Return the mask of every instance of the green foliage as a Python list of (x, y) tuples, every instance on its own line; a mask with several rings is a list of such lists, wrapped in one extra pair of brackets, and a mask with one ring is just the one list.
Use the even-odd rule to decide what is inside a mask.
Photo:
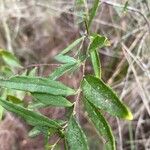
[[(1, 49), (0, 50), (0, 78), (8, 77), (12, 76), (15, 69), (18, 68), (22, 68), (22, 66), (20, 64), (19, 60), (11, 53), (5, 50)], [(2, 118), (3, 114), (3, 110), (4, 110), (2, 106), (0, 106), (0, 121)], [(1, 97), (6, 97), (6, 90), (1, 90), (4, 92), (1, 92)], [(13, 96), (8, 95), (7, 99), (8, 97), (9, 101), (11, 99), (12, 101), (12, 99), (14, 100), (15, 98)], [(16, 100), (17, 99), (19, 98), (16, 98)]]
[(22, 102), (22, 100), (12, 95), (7, 95), (7, 99), (6, 97), (7, 100), (12, 102), (16, 104), (21, 104)]
[(123, 11), (126, 12), (127, 10), (128, 4), (129, 6), (129, 1), (127, 0), (124, 5)]
[(74, 60), (74, 58), (67, 55), (64, 55), (60, 54), (56, 56), (55, 55), (55, 59), (60, 62), (63, 63), (76, 63), (77, 62), (75, 58)]
[(90, 54), (91, 60), (93, 66), (94, 72), (96, 77), (101, 78), (101, 67), (100, 60), (99, 56), (98, 49), (109, 45), (109, 42), (107, 38), (98, 34), (94, 34), (94, 35), (90, 37), (91, 44), (90, 42), (88, 50)]
[(30, 131), (28, 134), (28, 136), (32, 138), (37, 136), (42, 132), (37, 128), (39, 127), (35, 127), (31, 130)]
[(88, 113), (89, 119), (90, 119), (97, 130), (100, 136), (102, 136), (104, 141), (106, 144), (104, 145), (104, 149), (108, 150), (111, 149), (115, 149), (115, 140), (112, 133), (111, 129), (108, 123), (105, 119), (102, 114), (99, 110), (98, 108), (97, 108), (92, 104), (85, 98), (84, 97), (84, 102), (86, 110)]
[[(109, 124), (106, 120), (102, 112), (107, 111), (110, 115), (128, 120), (132, 120), (133, 118), (132, 114), (128, 107), (123, 103), (112, 89), (102, 81), (101, 76), (101, 66), (99, 54), (99, 49), (111, 45), (107, 38), (101, 35), (97, 34), (90, 34), (90, 28), (91, 26), (99, 6), (100, 5), (99, 0), (95, 0), (91, 9), (85, 8), (86, 2), (85, 0), (76, 0), (75, 6), (76, 6), (78, 16), (80, 19), (79, 23), (84, 22), (86, 32), (85, 33), (86, 35), (82, 36), (73, 42), (69, 45), (61, 52), (54, 58), (62, 64), (58, 67), (47, 77), (36, 77), (37, 68), (34, 68), (30, 71), (24, 72), (23, 74), (15, 76), (13, 74), (14, 68), (22, 68), (19, 62), (15, 56), (7, 51), (0, 50), (0, 55), (5, 63), (3, 67), (5, 71), (0, 79), (0, 87), (4, 90), (1, 94), (0, 103), (0, 118), (2, 118), (2, 114), (3, 108), (11, 112), (12, 112), (26, 120), (28, 124), (32, 125), (33, 129), (29, 133), (29, 137), (34, 137), (40, 134), (44, 134), (47, 142), (46, 145), (46, 149), (53, 149), (58, 143), (58, 141), (52, 145), (48, 145), (48, 139), (55, 133), (57, 133), (61, 139), (65, 140), (65, 148), (72, 150), (88, 150), (89, 148), (87, 139), (81, 127), (84, 128), (84, 126), (80, 125), (77, 120), (76, 116), (80, 112), (77, 112), (76, 108), (78, 105), (78, 98), (74, 103), (74, 104), (69, 101), (67, 96), (74, 95), (78, 97), (82, 91), (83, 95), (83, 103), (85, 110), (88, 114), (88, 118), (92, 123), (97, 131), (98, 135), (102, 137), (104, 141), (104, 145), (103, 146), (105, 150), (116, 150), (115, 139), (113, 133)], [(67, 73), (72, 73), (72, 76), (75, 70), (80, 69), (81, 65), (83, 69), (83, 78), (79, 87), (79, 89), (73, 89), (56, 80), (63, 75)], [(39, 113), (38, 108), (50, 107), (48, 106), (59, 107), (63, 107), (67, 110), (66, 121), (58, 120), (53, 120)], [(85, 71), (86, 63), (89, 59), (92, 63), (94, 72), (94, 76), (90, 75), (85, 75)], [(32, 103), (25, 107), (22, 99), (24, 98), (25, 94), (30, 95), (33, 99)], [(23, 91), (23, 95), (21, 99), (18, 95), (18, 91)], [(71, 57), (68, 53), (75, 51), (75, 55), (71, 53)]]
[(72, 70), (77, 64), (78, 63), (68, 63), (63, 65), (62, 65), (54, 70), (54, 71), (49, 77), (50, 79), (55, 80), (64, 74)]
[(67, 99), (62, 96), (57, 95), (59, 96), (53, 95), (42, 93), (32, 93), (32, 94), (36, 99), (37, 100), (42, 103), (48, 106), (52, 105), (52, 106), (67, 107), (71, 107), (73, 104), (67, 100)]
[(116, 116), (120, 118), (131, 120), (133, 119), (133, 117), (131, 113), (127, 107), (120, 101), (117, 95), (113, 92), (111, 88), (106, 85), (103, 81), (93, 76), (87, 76), (83, 79), (82, 84), (83, 94), (86, 99), (98, 108), (108, 112), (109, 113), (114, 116)]
[(2, 119), (3, 113), (3, 108), (0, 104), (0, 121)]
[(79, 38), (72, 43), (59, 54), (63, 55), (73, 50), (73, 48), (74, 48), (86, 37), (82, 36), (84, 37)]
[(7, 88), (12, 89), (18, 90), (31, 92), (46, 93), (56, 95), (63, 95), (65, 96), (72, 95), (76, 92), (74, 90), (57, 81), (51, 80), (46, 78), (38, 77), (21, 76), (15, 76), (9, 79), (0, 79), (0, 86)]
[(94, 52), (93, 50), (90, 54), (93, 67), (94, 71), (96, 77), (101, 78), (101, 66), (99, 56), (97, 49), (96, 48)]
[(86, 137), (84, 133), (74, 117), (72, 116), (69, 121), (68, 124), (68, 126), (66, 130), (66, 139), (70, 150), (87, 150), (89, 149), (88, 146)]
[(48, 118), (38, 113), (28, 110), (25, 108), (21, 106), (13, 104), (14, 103), (9, 102), (6, 100), (0, 99), (0, 105), (2, 106), (9, 111), (10, 111), (14, 113), (15, 113), (25, 119), (29, 124), (34, 126), (38, 126), (43, 127), (41, 126), (57, 129), (61, 128), (61, 127), (56, 121), (48, 119)]
[(2, 57), (6, 64), (7, 64), (12, 67), (21, 67), (21, 66), (18, 59), (12, 54), (10, 52), (0, 49), (0, 56)]
[(89, 47), (89, 51), (91, 52), (98, 48), (102, 48), (110, 45), (110, 44), (107, 38), (98, 34), (93, 34), (95, 35), (91, 36), (91, 42)]

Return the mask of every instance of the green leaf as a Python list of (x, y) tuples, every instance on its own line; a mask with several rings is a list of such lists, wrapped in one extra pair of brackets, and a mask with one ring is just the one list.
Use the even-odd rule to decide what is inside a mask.
[(43, 134), (46, 136), (50, 137), (51, 136), (55, 133), (58, 132), (56, 129), (50, 128), (43, 126), (45, 127), (40, 126), (36, 126), (32, 128), (33, 129), (29, 131), (28, 136), (32, 138), (33, 138), (42, 133)]
[(100, 136), (102, 136), (104, 141), (104, 149), (107, 150), (116, 150), (115, 145), (115, 140), (110, 127), (108, 123), (103, 116), (99, 110), (92, 104), (85, 99), (84, 102), (86, 110), (90, 119), (93, 123), (93, 124), (97, 130)]
[(30, 71), (28, 74), (28, 76), (32, 77), (36, 76), (37, 70), (39, 68), (35, 67), (31, 70)]
[(101, 66), (99, 56), (97, 49), (96, 49), (90, 53), (92, 63), (95, 74), (95, 75), (97, 78), (101, 78)]
[(91, 52), (98, 48), (102, 48), (103, 47), (111, 45), (110, 44), (107, 38), (103, 36), (97, 34), (93, 36), (92, 39), (91, 43), (89, 47), (89, 51)]
[(6, 64), (7, 64), (11, 67), (22, 67), (19, 62), (19, 61), (14, 55), (9, 52), (2, 49), (0, 49), (0, 56), (2, 56), (2, 57)]
[(123, 12), (126, 12), (127, 10), (129, 5), (129, 1), (127, 0), (124, 5)]
[(47, 106), (52, 105), (52, 106), (65, 107), (72, 107), (70, 106), (74, 105), (65, 98), (61, 96), (52, 95), (48, 94), (40, 93), (32, 93), (33, 96), (40, 102), (47, 105)]
[(69, 150), (87, 150), (89, 149), (88, 146), (86, 137), (83, 131), (73, 116), (72, 116), (69, 121), (68, 126), (66, 132), (66, 138), (69, 148)]
[(75, 0), (75, 4), (79, 6), (84, 5), (85, 1), (84, 3), (85, 0)]
[(33, 129), (29, 131), (28, 136), (31, 138), (35, 137), (41, 133), (41, 132), (37, 127), (33, 127)]
[(2, 120), (3, 114), (3, 108), (0, 104), (0, 122)]
[(62, 127), (55, 121), (54, 120), (50, 120), (50, 119), (38, 113), (28, 110), (23, 107), (12, 103), (7, 101), (0, 98), (0, 105), (2, 105), (5, 109), (18, 115), (27, 121), (30, 125), (37, 126), (45, 126), (51, 128), (58, 129)]
[(96, 107), (105, 111), (106, 111), (112, 115), (115, 116), (129, 120), (132, 120), (133, 118), (132, 114), (125, 104), (122, 103), (124, 102), (121, 102), (116, 94), (116, 93), (101, 80), (93, 76), (91, 76), (89, 75), (84, 78), (82, 82), (82, 88), (84, 97)]
[(19, 90), (24, 91), (31, 92), (46, 93), (56, 95), (63, 95), (65, 96), (72, 95), (76, 92), (74, 90), (57, 81), (51, 80), (47, 78), (36, 77), (20, 76), (16, 76), (9, 79), (0, 79), (0, 86), (3, 87), (11, 89)]
[(84, 36), (80, 38), (79, 38), (72, 43), (59, 54), (63, 55), (69, 52), (70, 51), (80, 43), (85, 37)]
[(100, 2), (99, 0), (95, 0), (91, 9), (89, 12), (89, 19), (88, 24), (88, 28), (90, 28), (92, 22), (95, 16), (99, 6)]
[(0, 75), (5, 76), (3, 77), (8, 77), (12, 76), (13, 73), (10, 67), (8, 66), (1, 66), (0, 69)]
[(20, 73), (20, 76), (28, 76), (28, 70), (26, 68), (24, 71)]
[(28, 109), (32, 110), (42, 108), (47, 107), (47, 105), (39, 102), (34, 102), (28, 105)]
[(51, 73), (49, 77), (49, 79), (54, 80), (56, 80), (58, 78), (72, 69), (78, 64), (76, 63), (67, 63), (69, 64), (65, 64), (55, 69), (54, 72)]
[(7, 100), (12, 102), (16, 104), (21, 104), (22, 102), (22, 100), (12, 95), (7, 95), (7, 99), (6, 97)]
[(55, 59), (60, 62), (63, 63), (76, 63), (78, 61), (72, 57), (71, 57), (67, 55), (63, 55), (59, 54), (60, 55), (55, 56)]

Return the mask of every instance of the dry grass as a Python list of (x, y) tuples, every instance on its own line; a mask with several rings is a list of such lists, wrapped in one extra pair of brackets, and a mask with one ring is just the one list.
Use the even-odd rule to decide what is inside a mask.
[[(150, 0), (141, 1), (143, 0), (128, 1), (131, 7), (124, 12), (122, 7), (126, 0), (112, 0), (114, 1), (103, 0), (98, 13), (93, 24), (93, 31), (107, 36), (112, 43), (110, 47), (100, 50), (100, 54), (102, 63), (103, 79), (109, 83), (118, 93), (123, 100), (129, 105), (134, 115), (134, 119), (132, 122), (108, 119), (112, 124), (117, 141), (118, 149), (121, 150), (146, 150), (150, 149), (150, 80), (150, 25)], [(58, 1), (52, 0), (37, 1), (35, 0), (0, 0), (0, 47), (8, 50), (16, 54), (24, 65), (27, 66), (32, 64), (51, 63), (54, 55), (78, 36), (81, 31), (80, 27), (74, 21), (75, 14), (72, 10), (75, 1), (59, 0)], [(15, 139), (17, 139), (21, 133), (16, 133), (19, 135), (14, 135), (15, 130), (13, 127), (15, 123), (20, 127), (21, 125), (24, 134), (24, 138), (21, 144), (25, 143), (24, 139), (26, 139), (27, 134), (25, 131), (25, 126), (19, 120), (15, 121), (9, 116), (4, 119), (0, 126), (0, 145), (3, 145), (5, 138), (9, 139), (8, 145), (16, 145)], [(50, 72), (42, 66), (39, 70), (39, 75), (45, 75)], [(9, 127), (4, 125), (7, 121), (9, 118)], [(4, 148), (0, 147), (3, 150), (11, 150), (11, 148)], [(76, 78), (72, 84), (76, 84)], [(12, 140), (11, 136), (17, 137)], [(43, 149), (39, 147), (37, 150)], [(28, 147), (32, 150), (34, 148)], [(47, 69), (51, 69), (51, 65), (50, 67)], [(11, 132), (13, 134), (9, 136)]]

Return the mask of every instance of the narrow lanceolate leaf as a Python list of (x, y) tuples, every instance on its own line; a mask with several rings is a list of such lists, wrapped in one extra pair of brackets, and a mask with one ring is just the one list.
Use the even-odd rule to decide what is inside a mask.
[(59, 54), (63, 55), (69, 52), (70, 51), (80, 43), (85, 37), (84, 36), (80, 38), (79, 38), (72, 43)]
[(70, 120), (69, 121), (68, 126), (66, 132), (66, 138), (69, 148), (69, 150), (87, 150), (89, 149), (88, 146), (86, 137), (84, 133), (79, 125), (73, 116), (72, 116)]
[(74, 105), (65, 98), (61, 96), (51, 95), (52, 94), (38, 93), (32, 93), (33, 96), (40, 102), (47, 105), (47, 106), (52, 105), (52, 106), (65, 107), (72, 107), (70, 106)]
[(46, 126), (46, 127), (58, 129), (62, 127), (56, 122), (57, 121), (51, 120), (48, 118), (40, 114), (26, 109), (22, 107), (7, 101), (8, 100), (4, 100), (0, 98), (0, 105), (4, 107), (5, 109), (18, 115), (27, 121), (30, 125), (37, 126)]
[(61, 76), (69, 71), (74, 68), (75, 65), (76, 67), (77, 63), (67, 63), (69, 64), (65, 64), (55, 69), (54, 72), (51, 73), (49, 77), (49, 79), (54, 80), (55, 80)]
[(95, 0), (93, 4), (93, 6), (90, 11), (89, 14), (88, 28), (90, 28), (92, 22), (95, 16), (99, 6), (100, 2), (99, 0)]
[(100, 112), (92, 103), (88, 102), (89, 101), (85, 99), (87, 98), (84, 99), (85, 108), (91, 121), (97, 130), (97, 132), (98, 132), (100, 136), (102, 136), (104, 144), (104, 150), (116, 150), (115, 145), (115, 140), (110, 127), (109, 125), (103, 116)]
[(46, 93), (56, 95), (63, 95), (65, 96), (72, 95), (76, 92), (74, 90), (57, 81), (51, 80), (47, 78), (36, 77), (20, 76), (16, 76), (9, 79), (0, 79), (0, 86), (3, 87), (11, 89), (19, 90), (24, 91), (31, 92)]
[(97, 78), (101, 78), (101, 66), (99, 56), (97, 49), (96, 49), (90, 53), (90, 55), (93, 67), (95, 74), (95, 75)]
[(84, 78), (82, 82), (82, 88), (84, 97), (96, 107), (108, 112), (109, 113), (114, 116), (115, 116), (129, 120), (132, 120), (133, 118), (132, 114), (128, 108), (123, 102), (121, 102), (116, 94), (117, 93), (114, 93), (112, 89), (106, 85), (103, 81), (93, 76), (91, 76), (89, 75)]
[(12, 54), (9, 52), (2, 49), (0, 49), (0, 56), (2, 56), (2, 57), (6, 64), (7, 64), (12, 67), (21, 67), (21, 66), (18, 59)]
[(100, 60), (98, 52), (98, 48), (103, 48), (101, 47), (108, 46), (109, 44), (109, 43), (106, 37), (102, 36), (98, 34), (94, 34), (96, 35), (91, 36), (91, 42), (89, 46), (89, 50), (88, 48), (91, 58), (91, 60), (95, 74), (95, 75), (97, 78), (101, 78), (101, 67)]
[(60, 55), (55, 56), (55, 60), (56, 60), (62, 63), (76, 63), (78, 61), (72, 57), (71, 57), (67, 55), (63, 55), (59, 54)]

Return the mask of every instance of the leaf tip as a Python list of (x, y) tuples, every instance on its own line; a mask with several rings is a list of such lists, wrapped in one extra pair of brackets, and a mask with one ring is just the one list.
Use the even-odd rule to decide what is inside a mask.
[(129, 112), (128, 110), (128, 115), (126, 116), (125, 117), (126, 120), (133, 120), (133, 115), (130, 110)]

